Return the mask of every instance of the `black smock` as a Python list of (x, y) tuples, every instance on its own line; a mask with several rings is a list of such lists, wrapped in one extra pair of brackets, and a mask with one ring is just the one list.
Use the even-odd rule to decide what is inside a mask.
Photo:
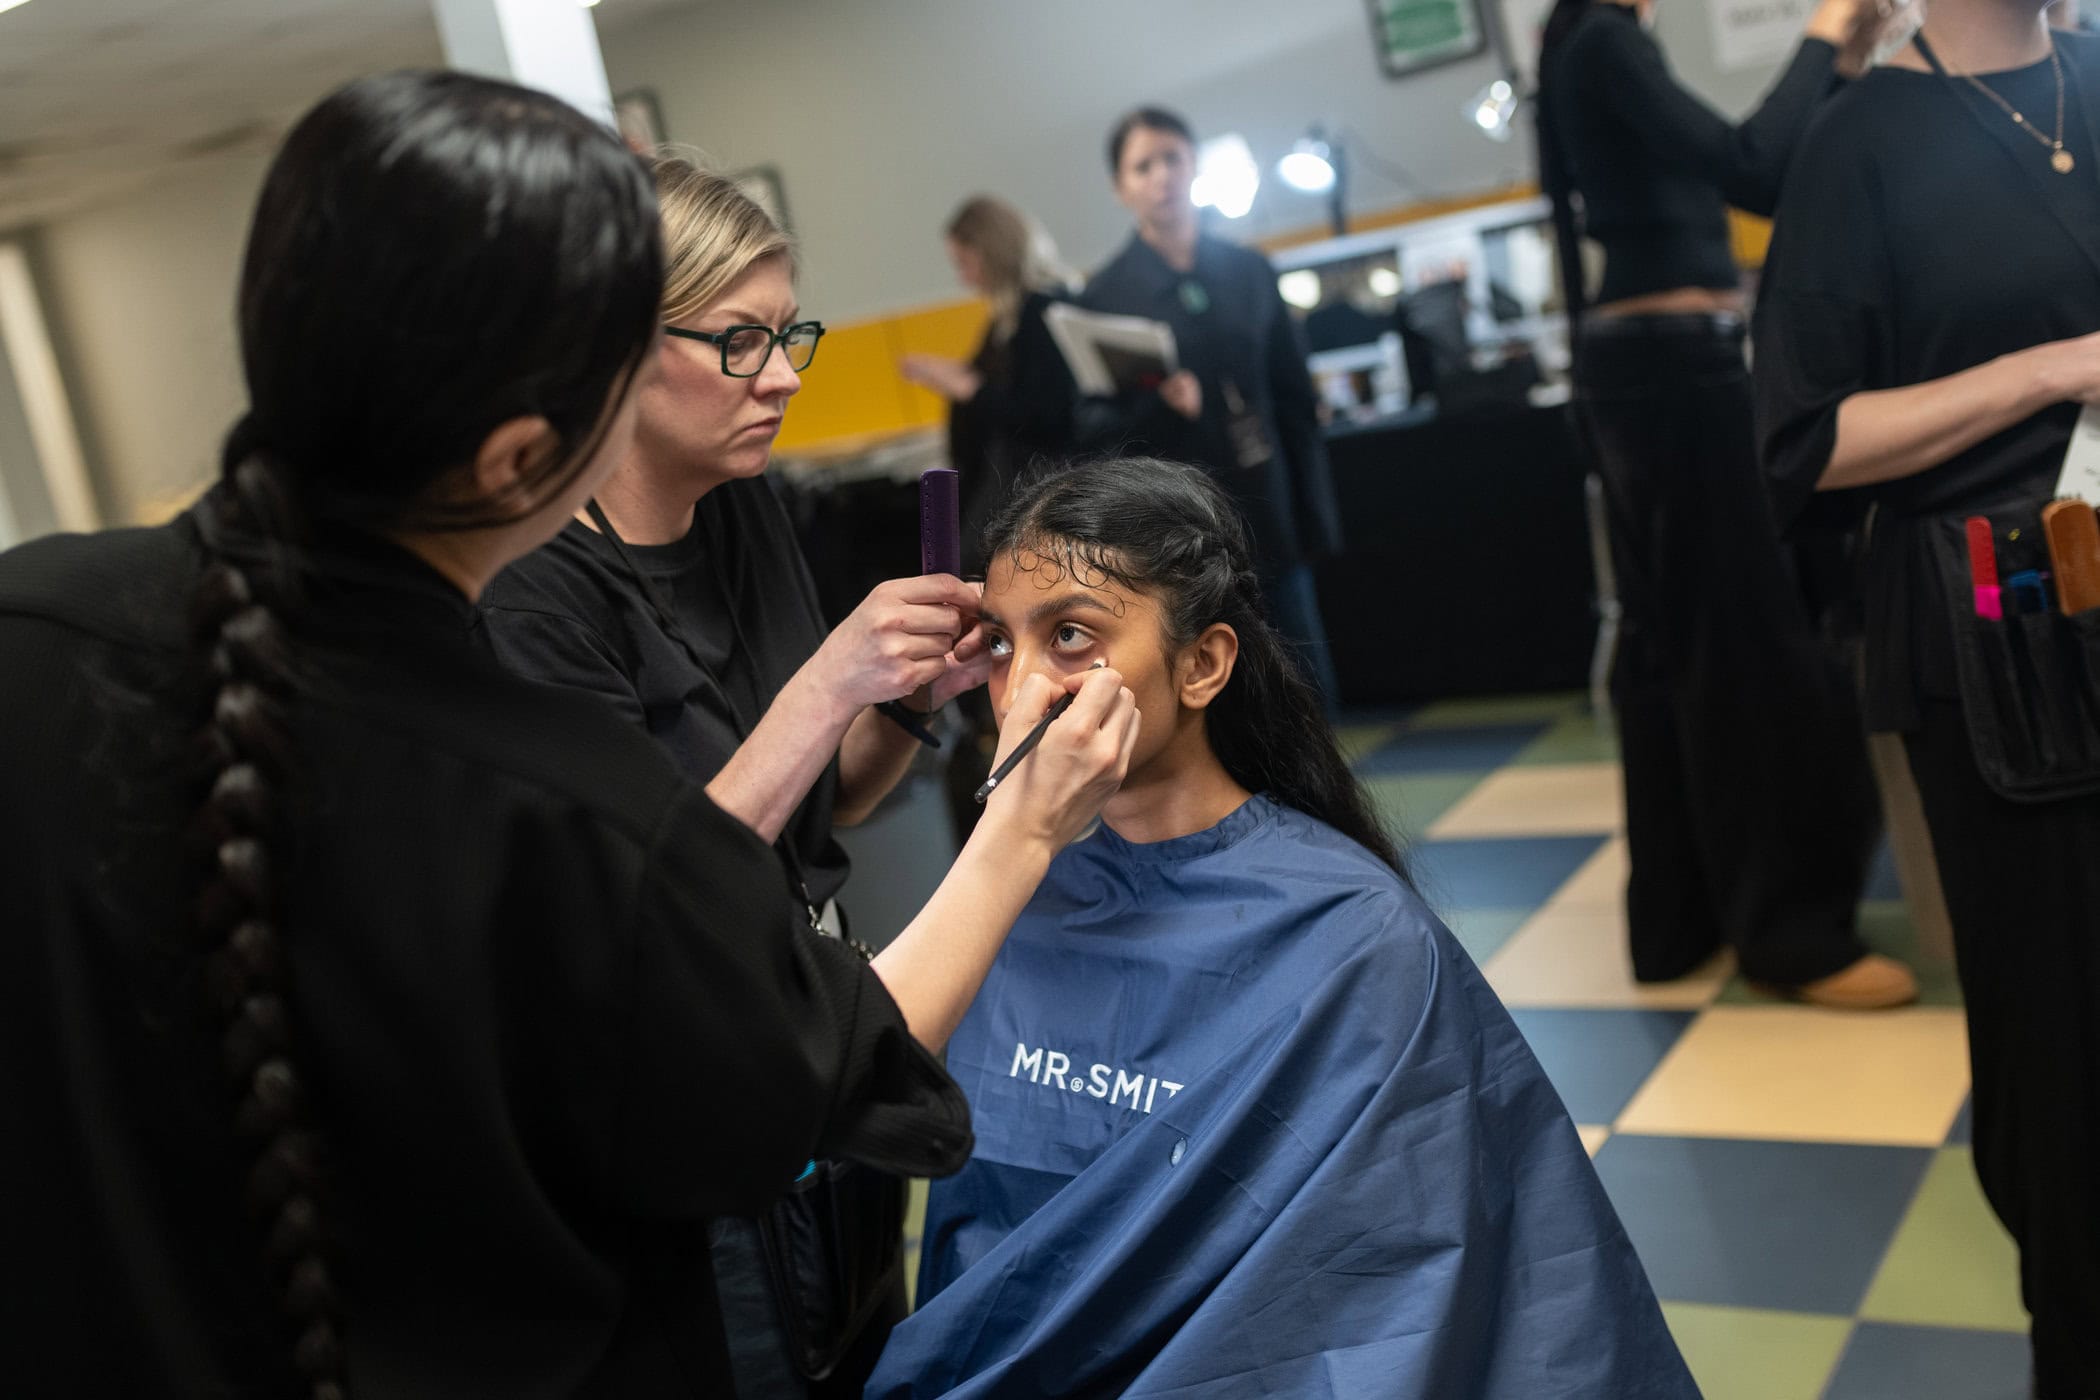
[[(1152, 390), (1085, 404), (1080, 427), (1088, 445), (1108, 445), (1201, 466), (1233, 496), (1252, 527), (1258, 562), (1267, 578), (1339, 551), (1342, 532), (1314, 390), (1299, 334), (1278, 291), (1276, 272), (1259, 252), (1205, 236), (1198, 239), (1193, 270), (1182, 274), (1135, 235), (1123, 250), (1090, 280), (1079, 302), (1089, 309), (1162, 321), (1173, 329), (1181, 365), (1201, 382), (1201, 416), (1186, 420)], [(1256, 422), (1264, 460), (1246, 466), (1233, 439), (1234, 398)]]
[[(297, 1053), (327, 1141), (349, 1392), (390, 1397), (723, 1396), (730, 1384), (704, 1237), (708, 1217), (765, 1206), (812, 1156), (833, 1152), (916, 1173), (953, 1170), (970, 1150), (965, 1105), (870, 971), (841, 946), (804, 935), (761, 844), (602, 706), (506, 676), (469, 642), (472, 606), (417, 558), (376, 539), (350, 535), (318, 549), (297, 652), (306, 677), (292, 724), (300, 772), (288, 801), (284, 925)], [(223, 1396), (290, 1393), (289, 1345), (263, 1281), (215, 1026), (203, 1018), (190, 930), (198, 872), (186, 855), (196, 793), (186, 778), (189, 730), (202, 691), (185, 634), (209, 502), (166, 527), (39, 541), (0, 557), (0, 790), (6, 870), (0, 881), (0, 1200), (8, 1260), (0, 1364), (10, 1394)]]
[[(1856, 932), (1857, 906), (1879, 830), (1879, 809), (1850, 675), (1808, 618), (1793, 558), (1782, 543), (1759, 475), (1740, 317), (1589, 315), (1578, 324), (1575, 408), (1609, 504), (1611, 545), (1624, 613), (1611, 687), (1621, 749), (1630, 861), (1627, 901), (1630, 957), (1637, 978), (1655, 982), (1685, 975), (1725, 943), (1748, 978), (1795, 987), (1837, 972), (1867, 953)], [(1685, 287), (1733, 291), (1741, 281), (1730, 248), (1726, 203), (1769, 213), (1796, 145), (1834, 82), (1832, 46), (1806, 40), (1758, 112), (1733, 126), (1671, 78), (1659, 49), (1630, 8), (1594, 0), (1542, 57), (1543, 150), (1567, 220), (1569, 195), (1580, 195), (1584, 226), (1606, 249), (1602, 302)]]
[[(769, 480), (727, 481), (700, 499), (686, 537), (662, 546), (625, 545), (626, 551), (671, 605), (679, 628), (698, 650), (704, 669), (663, 628), (610, 539), (574, 520), (550, 543), (514, 564), (494, 580), (481, 598), (484, 631), (499, 660), (515, 674), (599, 696), (660, 744), (692, 782), (706, 784), (725, 767), (787, 682), (824, 642), (828, 632), (792, 523)], [(850, 872), (849, 858), (832, 834), (838, 774), (835, 760), (825, 770), (783, 831), (818, 907), (838, 895)]]
[[(1872, 724), (1904, 732), (1947, 897), (1969, 1025), (1976, 1167), (1992, 1206), (2020, 1246), (2023, 1293), (2032, 1316), (2037, 1394), (2047, 1400), (2100, 1394), (2100, 978), (2100, 798), (2009, 802), (1981, 780), (1955, 671), (1953, 579), (1933, 543), (1972, 513), (2030, 525), (2050, 496), (2079, 409), (2064, 404), (2041, 412), (1924, 473), (1820, 500), (1874, 506), (1865, 560), (1867, 701)], [(2072, 175), (2052, 171), (2048, 150), (1960, 80), (1898, 69), (1878, 70), (1837, 99), (1789, 178), (1755, 328), (1763, 462), (1783, 513), (1803, 513), (1834, 448), (1838, 407), (1852, 393), (1926, 383), (2032, 346), (2100, 331), (2100, 40), (2060, 33)], [(2055, 79), (2048, 62), (1983, 79), (2024, 114), (2054, 113)]]
[(964, 573), (978, 576), (984, 571), (983, 536), (985, 528), (1010, 497), (1015, 484), (1032, 468), (1060, 460), (1072, 452), (1072, 419), (1077, 392), (1070, 371), (1049, 332), (1044, 315), (1054, 298), (1043, 292), (1029, 292), (1020, 304), (1011, 333), (1001, 337), (997, 327), (988, 327), (970, 364), (981, 380), (978, 392), (970, 399), (951, 403), (948, 419), (949, 460), (959, 475)]

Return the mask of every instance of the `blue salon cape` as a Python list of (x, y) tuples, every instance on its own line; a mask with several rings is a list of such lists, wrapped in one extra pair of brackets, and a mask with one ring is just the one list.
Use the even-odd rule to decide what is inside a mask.
[(1211, 830), (1161, 843), (1134, 845), (1105, 828), (1056, 859), (947, 1053), (975, 1113), (976, 1153), (959, 1176), (933, 1185), (924, 1234), (919, 1311), (897, 1329), (865, 1393), (871, 1397), (1287, 1397), (1291, 1400), (1698, 1397), (1635, 1254), (1552, 1085), (1469, 957), (1413, 893), (1361, 847), (1297, 811), (1258, 796)]

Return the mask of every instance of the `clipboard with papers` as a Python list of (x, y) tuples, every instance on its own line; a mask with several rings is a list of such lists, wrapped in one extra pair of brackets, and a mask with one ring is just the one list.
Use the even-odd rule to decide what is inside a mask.
[(1044, 313), (1045, 324), (1072, 373), (1081, 395), (1109, 398), (1127, 392), (1155, 388), (1180, 368), (1173, 328), (1162, 322), (1142, 317), (1093, 312), (1062, 302), (1051, 305)]

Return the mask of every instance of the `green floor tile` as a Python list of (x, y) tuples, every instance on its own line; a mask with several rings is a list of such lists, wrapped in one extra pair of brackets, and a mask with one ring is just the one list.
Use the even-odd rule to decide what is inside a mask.
[(1579, 710), (1585, 699), (1581, 692), (1471, 698), (1432, 703), (1408, 718), (1408, 728), (1427, 728), (1557, 721)]
[(907, 1214), (904, 1231), (905, 1241), (904, 1267), (908, 1309), (915, 1306), (916, 1285), (927, 1203), (929, 1182), (921, 1179), (915, 1179), (909, 1182)]
[(1454, 908), (1439, 910), (1440, 915), (1476, 964), (1483, 964), (1506, 944), (1516, 931), (1536, 913), (1536, 909), (1498, 908)]
[(1345, 759), (1352, 765), (1387, 742), (1401, 730), (1398, 723), (1344, 724), (1336, 729), (1338, 742)]
[[(1904, 905), (1899, 901), (1865, 901), (1860, 907), (1860, 934), (1870, 948), (1907, 963), (1917, 977), (1920, 989), (1919, 1005), (1957, 1007), (1963, 1003), (1954, 967), (1951, 963), (1921, 954), (1918, 940)], [(1728, 1005), (1765, 1004), (1772, 999), (1754, 989), (1738, 975), (1725, 986), (1716, 1004)]]
[(1389, 830), (1404, 840), (1420, 840), (1432, 824), (1476, 787), (1488, 774), (1484, 772), (1457, 772), (1416, 774), (1366, 779), (1364, 783)]
[(1844, 1349), (1853, 1325), (1850, 1318), (1665, 1302), (1662, 1311), (1706, 1400), (1818, 1400)]
[(1616, 736), (1608, 721), (1602, 723), (1589, 713), (1575, 713), (1563, 717), (1511, 760), (1511, 766), (1537, 766), (1574, 763), (1617, 762), (1619, 757)]
[(1867, 1296), (1860, 1315), (1866, 1320), (1987, 1330), (2025, 1332), (2028, 1318), (2019, 1300), (2016, 1249), (1991, 1212), (1976, 1181), (1971, 1151), (1963, 1147), (1943, 1148), (1933, 1162)]

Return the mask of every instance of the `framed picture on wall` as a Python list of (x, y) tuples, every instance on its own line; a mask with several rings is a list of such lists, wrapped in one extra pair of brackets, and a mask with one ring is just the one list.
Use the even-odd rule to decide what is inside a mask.
[(620, 135), (630, 148), (640, 154), (648, 155), (667, 142), (658, 98), (652, 89), (637, 89), (614, 97), (615, 122)]
[(792, 224), (780, 174), (776, 166), (767, 165), (748, 168), (734, 173), (729, 177), (743, 193), (766, 211), (783, 230), (792, 232)]
[(1383, 70), (1389, 77), (1401, 77), (1480, 54), (1487, 46), (1486, 29), (1476, 0), (1367, 0), (1376, 50)]

